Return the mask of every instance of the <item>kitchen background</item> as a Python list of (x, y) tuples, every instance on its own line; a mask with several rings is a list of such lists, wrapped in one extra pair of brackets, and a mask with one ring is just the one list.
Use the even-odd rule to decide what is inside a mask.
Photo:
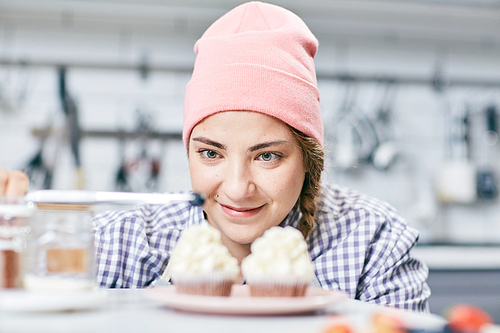
[[(500, 174), (498, 134), (500, 103), (500, 0), (366, 0), (282, 0), (270, 2), (287, 7), (303, 18), (320, 42), (316, 61), (326, 136), (327, 162), (325, 181), (346, 185), (390, 202), (421, 232), (421, 242), (416, 251), (431, 267), (430, 283), (434, 293), (430, 309), (437, 314), (454, 302), (465, 301), (480, 305), (500, 320), (500, 309), (497, 300), (500, 293), (500, 208), (498, 201)], [(189, 174), (184, 149), (181, 141), (183, 93), (194, 61), (193, 45), (210, 23), (243, 0), (144, 0), (71, 1), (0, 0), (0, 166), (9, 169), (25, 169), (32, 178), (31, 188), (152, 191), (177, 191), (189, 189)]]

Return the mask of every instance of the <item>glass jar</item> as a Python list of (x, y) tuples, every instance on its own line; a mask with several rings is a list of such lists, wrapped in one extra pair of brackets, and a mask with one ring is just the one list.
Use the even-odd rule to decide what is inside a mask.
[(26, 265), (23, 278), (24, 288), (31, 291), (78, 291), (93, 290), (95, 277), (95, 256), (94, 239), (92, 229), (92, 223), (91, 212), (87, 210), (78, 210), (71, 206), (62, 205), (60, 206), (51, 206), (49, 210), (40, 207), (31, 220), (31, 231), (26, 251)]
[(26, 242), (30, 231), (29, 220), (34, 210), (34, 205), (26, 203), (22, 198), (14, 198), (0, 197), (0, 289), (20, 288), (21, 284), (21, 273), (23, 264), (22, 259), (22, 255), (26, 247)]

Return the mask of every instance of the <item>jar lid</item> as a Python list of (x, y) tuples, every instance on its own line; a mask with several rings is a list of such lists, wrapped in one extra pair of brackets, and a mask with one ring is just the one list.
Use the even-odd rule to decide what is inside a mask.
[(91, 211), (91, 207), (90, 205), (78, 204), (67, 204), (39, 203), (36, 205), (39, 211), (49, 211), (53, 210), (62, 211)]
[(15, 217), (28, 217), (32, 215), (35, 209), (35, 205), (30, 202), (26, 202), (22, 200), (17, 200), (10, 198), (0, 197), (0, 217), (9, 219)]

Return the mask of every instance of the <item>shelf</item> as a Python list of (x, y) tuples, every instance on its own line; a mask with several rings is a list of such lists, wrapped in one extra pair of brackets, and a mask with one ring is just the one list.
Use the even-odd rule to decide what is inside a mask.
[[(168, 132), (146, 131), (128, 131), (106, 130), (82, 130), (80, 133), (82, 137), (95, 138), (108, 138), (131, 139), (135, 139), (143, 137), (147, 137), (149, 139), (157, 139), (167, 141), (171, 140), (174, 141), (182, 141), (182, 132)], [(35, 128), (31, 131), (33, 135), (39, 137), (47, 137), (55, 134), (55, 131), (51, 129), (45, 129)]]

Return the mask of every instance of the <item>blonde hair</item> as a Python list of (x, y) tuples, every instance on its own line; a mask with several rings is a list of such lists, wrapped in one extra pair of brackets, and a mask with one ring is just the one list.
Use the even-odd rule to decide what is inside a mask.
[(298, 225), (298, 229), (303, 235), (306, 240), (316, 225), (316, 211), (319, 203), (318, 201), (321, 191), (321, 175), (324, 168), (324, 149), (316, 140), (289, 126), (292, 133), (303, 153), (303, 161), (306, 172), (303, 186), (299, 197), (300, 203), (300, 210), (302, 215)]

